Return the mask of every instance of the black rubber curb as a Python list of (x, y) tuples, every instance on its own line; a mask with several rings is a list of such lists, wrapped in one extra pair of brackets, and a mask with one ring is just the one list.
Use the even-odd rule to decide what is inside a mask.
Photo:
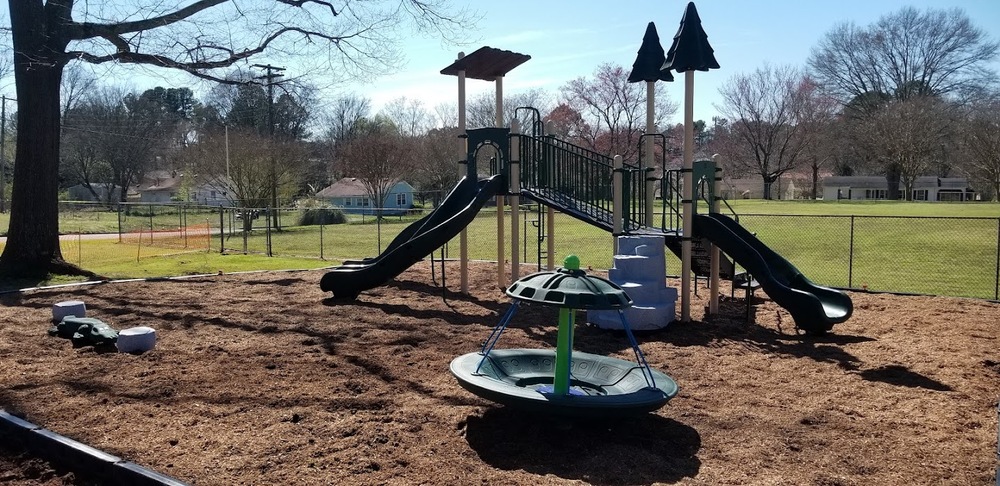
[(107, 481), (111, 484), (124, 484), (140, 486), (187, 486), (186, 484), (170, 477), (94, 448), (24, 420), (0, 409), (0, 432), (18, 439), (26, 445), (30, 451), (47, 460), (73, 471), (78, 471)]

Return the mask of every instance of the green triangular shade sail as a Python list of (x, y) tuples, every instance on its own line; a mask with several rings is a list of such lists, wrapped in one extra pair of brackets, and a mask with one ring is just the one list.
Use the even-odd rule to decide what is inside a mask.
[(674, 37), (673, 42), (666, 55), (666, 60), (662, 66), (661, 70), (673, 70), (677, 72), (696, 71), (706, 71), (720, 67), (714, 56), (714, 51), (708, 41), (708, 37), (702, 27), (700, 18), (693, 2), (689, 2), (680, 23), (680, 27)]
[(668, 82), (673, 81), (673, 77), (669, 70), (662, 70), (661, 68), (665, 61), (664, 51), (661, 45), (655, 26), (653, 22), (649, 22), (631, 72), (627, 81), (633, 83), (642, 81), (653, 82), (659, 80)]
[(565, 259), (564, 268), (531, 274), (515, 282), (506, 289), (506, 294), (514, 299), (565, 308), (605, 310), (629, 308), (632, 304), (632, 300), (619, 286), (608, 280), (599, 277), (586, 275), (579, 267), (579, 259), (572, 254)]

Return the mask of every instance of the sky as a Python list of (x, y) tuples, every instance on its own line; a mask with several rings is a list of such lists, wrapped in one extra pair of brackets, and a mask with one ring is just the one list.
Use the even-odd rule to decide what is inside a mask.
[[(480, 14), (481, 20), (468, 33), (469, 43), (459, 46), (443, 44), (440, 40), (413, 38), (401, 45), (406, 60), (395, 74), (339, 86), (335, 91), (324, 92), (319, 103), (331, 103), (336, 96), (352, 92), (372, 99), (376, 111), (387, 102), (402, 96), (421, 101), (428, 111), (442, 103), (454, 103), (457, 99), (457, 77), (441, 75), (440, 71), (454, 61), (459, 51), (470, 53), (484, 45), (529, 55), (531, 59), (510, 72), (504, 80), (504, 93), (510, 94), (533, 88), (542, 88), (558, 100), (560, 88), (575, 78), (590, 76), (602, 63), (615, 63), (631, 69), (648, 22), (655, 23), (663, 48), (668, 49), (688, 2), (679, 0), (618, 0), (614, 2), (590, 0), (511, 0), (487, 2), (479, 0), (451, 0), (456, 5), (466, 4)], [(694, 118), (708, 121), (718, 114), (719, 88), (734, 75), (750, 73), (764, 63), (805, 67), (812, 48), (837, 24), (848, 21), (864, 27), (907, 5), (920, 9), (959, 7), (994, 40), (1000, 40), (1000, 0), (702, 0), (695, 3), (721, 69), (695, 74)], [(207, 89), (188, 75), (148, 76), (121, 66), (112, 69), (102, 68), (101, 79), (124, 81), (137, 91), (158, 86), (190, 86), (200, 93)], [(675, 76), (675, 82), (665, 84), (668, 97), (679, 107), (671, 122), (683, 122), (684, 76)], [(484, 92), (493, 93), (494, 83), (468, 79), (467, 96), (471, 98)], [(0, 83), (0, 93), (13, 96), (12, 82)], [(0, 2), (0, 18), (8, 21), (7, 2)], [(294, 77), (296, 67), (288, 64), (286, 74)], [(1000, 58), (992, 66), (1000, 72)]]
[[(504, 94), (538, 87), (558, 96), (560, 87), (575, 78), (590, 76), (601, 63), (617, 63), (630, 70), (648, 23), (655, 23), (664, 50), (668, 49), (688, 2), (677, 0), (620, 0), (616, 1), (508, 0), (501, 2), (477, 2), (470, 4), (483, 15), (475, 33), (478, 39), (465, 47), (443, 46), (438, 41), (420, 40), (403, 47), (409, 61), (400, 73), (344, 88), (372, 98), (375, 107), (401, 96), (422, 100), (426, 107), (457, 100), (457, 78), (440, 74), (440, 70), (453, 63), (459, 50), (469, 53), (484, 45), (530, 55), (531, 59), (508, 73), (503, 83)], [(718, 113), (715, 107), (720, 103), (719, 88), (736, 73), (749, 73), (764, 63), (805, 67), (812, 48), (836, 25), (847, 20), (863, 27), (907, 5), (920, 9), (961, 7), (979, 28), (984, 29), (993, 40), (1000, 40), (1000, 1), (994, 0), (703, 0), (695, 3), (721, 69), (695, 73), (694, 119), (709, 120)], [(676, 76), (674, 83), (666, 83), (668, 96), (679, 107), (672, 121), (683, 122), (684, 75)], [(467, 80), (467, 97), (494, 90), (493, 82)], [(993, 66), (1000, 71), (1000, 59)]]

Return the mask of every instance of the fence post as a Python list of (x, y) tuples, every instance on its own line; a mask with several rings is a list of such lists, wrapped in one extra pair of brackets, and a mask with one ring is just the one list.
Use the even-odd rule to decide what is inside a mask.
[(269, 207), (267, 208), (266, 227), (266, 251), (268, 257), (273, 257), (272, 244), (272, 226), (271, 221), (272, 219), (271, 212), (274, 208)]
[(848, 288), (853, 288), (853, 268), (854, 246), (855, 217), (855, 216), (851, 214), (850, 221), (850, 229), (849, 252), (849, 263)]
[(224, 253), (225, 236), (224, 225), (224, 217), (225, 211), (222, 205), (219, 206), (220, 212), (220, 254)]
[(118, 202), (117, 206), (118, 228), (119, 243), (122, 243), (122, 204)]
[(323, 240), (324, 236), (324, 220), (322, 219), (325, 215), (325, 210), (324, 213), (321, 217), (320, 224), (320, 259), (324, 261), (324, 244)]
[[(995, 291), (994, 300), (1000, 300), (1000, 218), (997, 218), (997, 252), (996, 257), (995, 280)], [(1000, 478), (1000, 472), (998, 472), (998, 478)], [(998, 448), (1000, 448), (1000, 444), (998, 444)], [(997, 484), (1000, 486), (1000, 483)]]

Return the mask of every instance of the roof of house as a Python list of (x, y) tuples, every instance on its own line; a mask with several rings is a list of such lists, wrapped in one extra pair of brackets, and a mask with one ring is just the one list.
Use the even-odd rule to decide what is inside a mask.
[[(367, 197), (368, 193), (363, 183), (360, 179), (347, 177), (339, 180), (333, 184), (321, 190), (317, 193), (317, 197), (327, 198), (340, 197)], [(408, 190), (412, 190), (408, 183), (401, 181), (397, 181), (390, 186), (393, 188), (398, 184), (406, 184)]]
[[(146, 173), (140, 182), (137, 186), (130, 187), (130, 191), (142, 192), (161, 191), (174, 191), (179, 189), (182, 185), (184, 178), (182, 173), (175, 171), (156, 170)], [(197, 187), (221, 188), (225, 186), (225, 181), (211, 180), (204, 176), (196, 176), (195, 182)]]
[(138, 185), (137, 190), (141, 192), (153, 191), (170, 190), (180, 187), (183, 180), (182, 174), (176, 172), (157, 170), (159, 171), (152, 171), (144, 175), (143, 179)]

